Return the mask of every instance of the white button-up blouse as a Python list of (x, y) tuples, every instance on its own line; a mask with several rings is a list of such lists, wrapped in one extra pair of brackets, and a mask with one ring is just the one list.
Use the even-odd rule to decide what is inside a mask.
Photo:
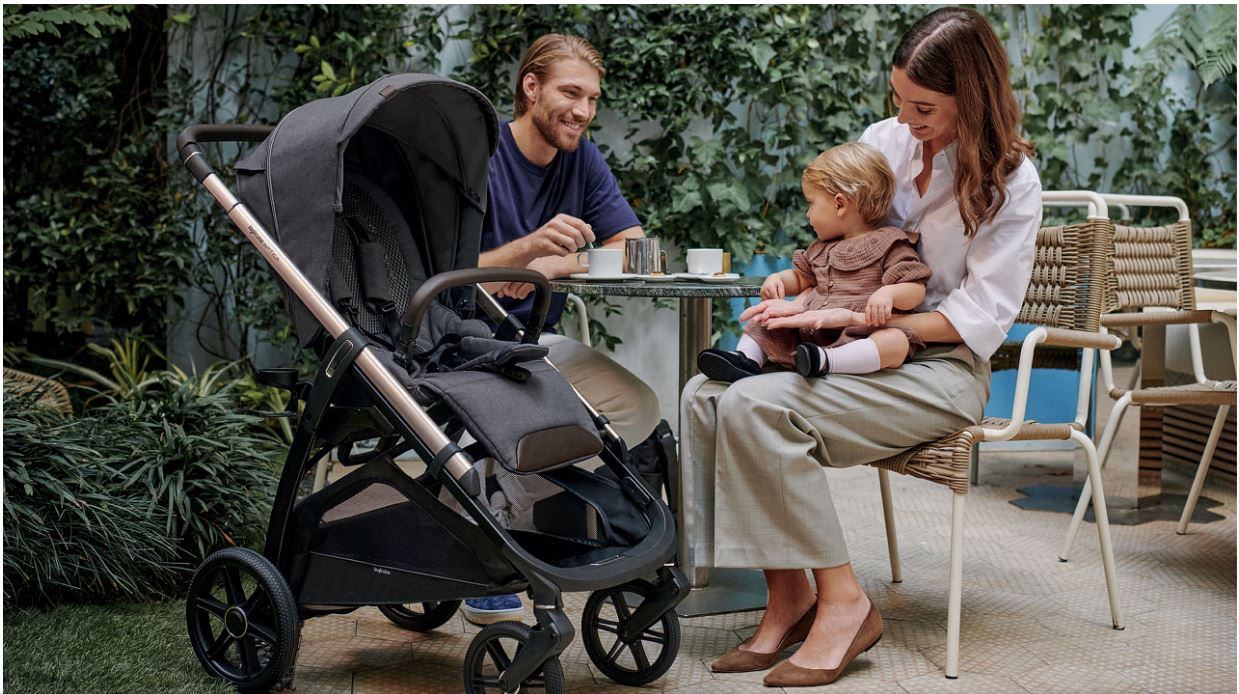
[(1041, 185), (1037, 171), (1027, 158), (1007, 179), (1007, 200), (994, 219), (979, 226), (972, 238), (965, 237), (963, 220), (953, 191), (958, 142), (951, 144), (932, 158), (932, 178), (924, 196), (920, 196), (914, 179), (923, 171), (922, 143), (913, 137), (908, 127), (891, 118), (869, 126), (859, 140), (882, 151), (894, 173), (896, 187), (891, 211), (884, 224), (919, 233), (918, 249), (924, 262), (933, 270), (920, 311), (935, 310), (944, 314), (969, 348), (981, 359), (989, 359), (1001, 344), (1020, 309), (1032, 272), (1036, 234), (1042, 218)]

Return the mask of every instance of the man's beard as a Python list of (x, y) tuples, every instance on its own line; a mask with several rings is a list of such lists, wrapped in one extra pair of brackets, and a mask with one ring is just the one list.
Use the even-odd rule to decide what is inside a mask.
[(581, 136), (564, 132), (559, 123), (559, 118), (548, 110), (534, 106), (532, 121), (539, 133), (546, 142), (558, 150), (569, 152), (574, 152), (579, 146)]

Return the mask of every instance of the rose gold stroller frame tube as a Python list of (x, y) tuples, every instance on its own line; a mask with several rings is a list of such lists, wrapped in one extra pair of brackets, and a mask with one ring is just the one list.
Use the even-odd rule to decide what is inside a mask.
[[(212, 173), (202, 179), (202, 184), (225, 210), (232, 221), (258, 250), (286, 284), (307, 307), (333, 338), (337, 338), (351, 326), (313, 286), (296, 266), (287, 260), (282, 249), (249, 210), (241, 203), (216, 174)], [(452, 443), (420, 406), (370, 350), (366, 347), (357, 357), (355, 362), (362, 375), (387, 401), (392, 408), (408, 425), (431, 452), (437, 453)], [(445, 462), (445, 468), (457, 482), (472, 470), (472, 460), (462, 452), (458, 452)]]

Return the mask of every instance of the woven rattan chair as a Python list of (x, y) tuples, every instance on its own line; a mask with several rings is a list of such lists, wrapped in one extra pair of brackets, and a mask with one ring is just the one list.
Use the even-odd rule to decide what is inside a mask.
[[(1235, 317), (1224, 312), (1196, 310), (1191, 257), (1191, 224), (1186, 204), (1177, 198), (1169, 197), (1105, 195), (1107, 203), (1136, 206), (1175, 207), (1180, 219), (1172, 225), (1159, 227), (1116, 226), (1112, 262), (1108, 264), (1106, 311), (1101, 320), (1102, 329), (1126, 332), (1131, 339), (1139, 326), (1187, 324), (1195, 382), (1184, 385), (1131, 389), (1116, 388), (1109, 353), (1102, 353), (1100, 363), (1104, 387), (1115, 402), (1097, 447), (1104, 466), (1123, 417), (1129, 407), (1187, 405), (1217, 406), (1218, 410), (1177, 529), (1179, 535), (1186, 532), (1230, 409), (1236, 405), (1236, 382), (1209, 379), (1204, 374), (1198, 325), (1216, 322), (1226, 323), (1229, 331), (1232, 360), (1235, 355)], [(1089, 485), (1086, 481), (1059, 558), (1066, 561), (1088, 505)], [(1156, 312), (1141, 311), (1148, 308), (1170, 309)]]
[[(892, 471), (947, 486), (952, 493), (946, 677), (958, 677), (962, 580), (964, 505), (968, 489), (972, 450), (980, 441), (1073, 440), (1085, 450), (1091, 479), (1095, 480), (1098, 529), (1113, 626), (1122, 629), (1112, 548), (1100, 475), (1100, 464), (1092, 441), (1083, 433), (1088, 407), (1094, 350), (1110, 350), (1120, 345), (1119, 339), (1098, 330), (1104, 289), (1104, 255), (1109, 251), (1113, 230), (1104, 200), (1092, 192), (1044, 192), (1043, 199), (1048, 206), (1091, 206), (1087, 223), (1039, 229), (1033, 276), (1017, 321), (1037, 326), (1017, 347), (1018, 359), (1009, 356), (1011, 349), (1002, 350), (991, 363), (993, 369), (1016, 366), (1018, 371), (1011, 419), (986, 418), (979, 425), (872, 464), (877, 467), (885, 516), (893, 582), (902, 581), (888, 475)], [(1046, 346), (1082, 350), (1080, 395), (1075, 422), (1066, 423), (1035, 423), (1024, 420), (1032, 369)], [(1061, 362), (1061, 354), (1052, 349), (1048, 352), (1055, 363)]]
[(66, 415), (72, 415), (73, 411), (69, 394), (66, 388), (57, 381), (6, 367), (3, 371), (4, 388), (16, 393), (38, 392), (39, 396), (36, 401), (38, 405)]

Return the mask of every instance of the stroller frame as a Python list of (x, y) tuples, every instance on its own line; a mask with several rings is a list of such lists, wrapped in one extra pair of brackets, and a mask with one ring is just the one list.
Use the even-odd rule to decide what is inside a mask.
[[(351, 446), (350, 433), (376, 432), (380, 447), (352, 462), (369, 462), (410, 448), (428, 462), (426, 474), (416, 479), (403, 475), (409, 485), (432, 480), (446, 489), (522, 579), (489, 588), (488, 594), (529, 591), (537, 624), (497, 683), (505, 693), (513, 691), (566, 648), (576, 632), (564, 612), (561, 590), (596, 590), (651, 576), (650, 562), (631, 561), (565, 568), (543, 562), (520, 546), (477, 499), (482, 486), (473, 458), (448, 435), (374, 354), (372, 340), (347, 322), (287, 256), (276, 240), (212, 168), (198, 144), (212, 142), (261, 142), (275, 129), (271, 126), (195, 125), (181, 132), (176, 144), (183, 163), (331, 337), (314, 382), (296, 382), (296, 371), (282, 368), (261, 373), (261, 381), (290, 391), (289, 416), (296, 416), (298, 399), (306, 402), (281, 475), (262, 556), (287, 580), (290, 558), (291, 522), (301, 481), (311, 466), (340, 442), (316, 446), (325, 416), (332, 410), (347, 410), (358, 416), (343, 419), (335, 436)], [(638, 504), (650, 523), (648, 536), (622, 555), (627, 559), (658, 557), (657, 579), (650, 594), (619, 630), (620, 640), (634, 639), (655, 624), (688, 594), (689, 585), (681, 571), (669, 562), (675, 550), (674, 525), (670, 510), (646, 487), (641, 477), (625, 464), (626, 446), (607, 419), (576, 393), (603, 437), (602, 461), (615, 476), (623, 493)], [(538, 272), (521, 269), (488, 268), (445, 271), (429, 277), (414, 294), (404, 312), (403, 326), (416, 336), (423, 315), (439, 293), (450, 288), (499, 281), (535, 284), (535, 307), (530, 328), (524, 328), (479, 287), (479, 302), (500, 327), (497, 334), (534, 344), (550, 298), (549, 282)], [(347, 601), (296, 606), (298, 620), (361, 606)], [(245, 682), (229, 677), (241, 689), (264, 689), (275, 682)], [(423, 596), (409, 595), (401, 603), (419, 602)], [(355, 405), (359, 392), (365, 404)]]

